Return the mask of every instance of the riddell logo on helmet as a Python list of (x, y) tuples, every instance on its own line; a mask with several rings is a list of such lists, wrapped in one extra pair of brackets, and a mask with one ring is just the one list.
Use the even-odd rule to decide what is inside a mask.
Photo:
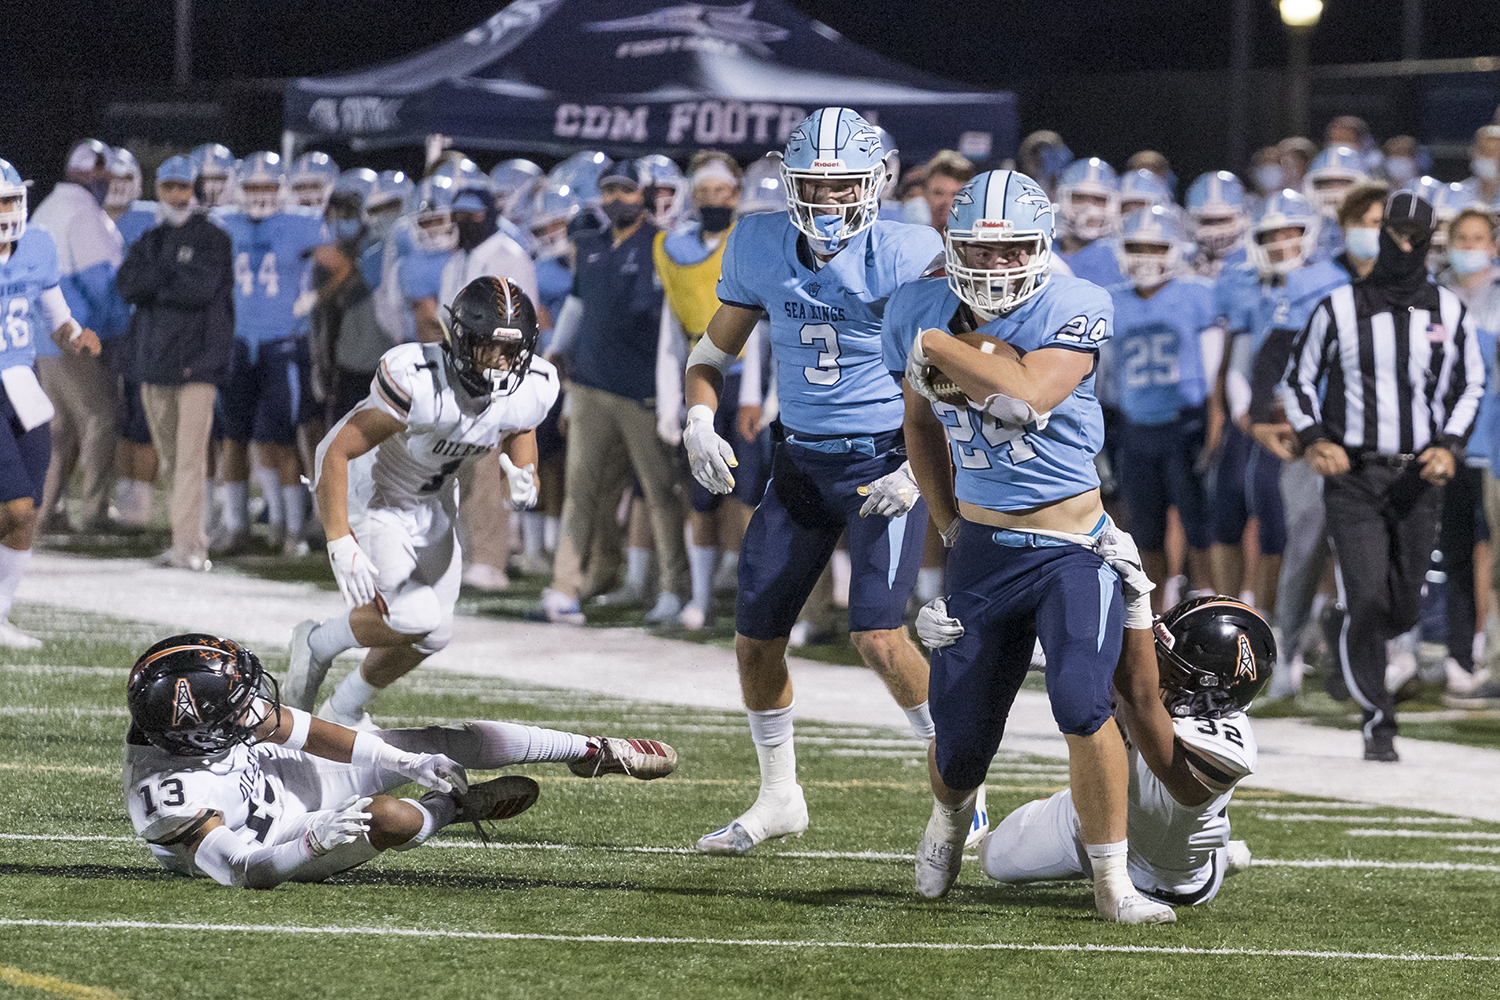
[(815, 159), (811, 166), (814, 169), (845, 169), (844, 160), (835, 158), (837, 159)]
[(976, 230), (999, 230), (1003, 231), (1013, 229), (1013, 223), (1009, 220), (980, 219), (975, 221), (973, 228)]
[(173, 716), (171, 725), (174, 729), (187, 721), (194, 723), (201, 723), (202, 719), (196, 705), (188, 680), (184, 678), (178, 678), (174, 698)]

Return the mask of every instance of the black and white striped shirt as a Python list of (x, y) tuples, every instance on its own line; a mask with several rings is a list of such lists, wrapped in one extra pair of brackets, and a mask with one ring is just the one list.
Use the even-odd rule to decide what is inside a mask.
[(1332, 291), (1316, 308), (1294, 344), (1281, 394), (1288, 419), (1305, 448), (1321, 438), (1335, 441), (1351, 451), (1387, 455), (1417, 455), (1432, 444), (1458, 451), (1470, 434), (1484, 389), (1484, 369), (1480, 347), (1462, 303), (1450, 290), (1430, 284), (1418, 293), (1415, 304), (1392, 309), (1377, 290), (1348, 283)]

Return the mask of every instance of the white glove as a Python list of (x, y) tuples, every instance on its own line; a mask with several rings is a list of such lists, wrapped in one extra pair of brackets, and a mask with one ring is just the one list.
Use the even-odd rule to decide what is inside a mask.
[(505, 453), (501, 452), (499, 456), (499, 464), (507, 478), (510, 491), (510, 508), (517, 511), (529, 510), (535, 507), (538, 501), (538, 488), (534, 464), (530, 463), (523, 467), (517, 467)]
[(687, 450), (692, 475), (703, 487), (716, 494), (728, 494), (734, 489), (735, 481), (730, 469), (738, 464), (730, 444), (714, 431), (714, 411), (701, 402), (689, 408), (687, 415), (688, 420), (683, 437)]
[(1094, 550), (1120, 577), (1126, 604), (1125, 627), (1132, 629), (1150, 629), (1154, 618), (1151, 613), (1149, 595), (1155, 586), (1145, 573), (1138, 548), (1131, 535), (1117, 526), (1111, 519), (1095, 539)]
[(921, 349), (922, 337), (926, 330), (918, 332), (909, 350), (905, 374), (905, 379), (915, 392), (932, 402), (940, 402), (924, 374), (931, 363)]
[(965, 630), (961, 621), (948, 615), (946, 601), (943, 597), (938, 597), (923, 605), (916, 618), (916, 630), (919, 638), (926, 647), (935, 650), (945, 648), (964, 636)]
[(949, 523), (947, 527), (940, 529), (940, 536), (945, 548), (952, 548), (956, 542), (960, 532), (963, 519), (959, 516), (955, 516)]
[(461, 794), (468, 791), (466, 772), (462, 766), (445, 755), (425, 753), (421, 754), (403, 753), (401, 762), (393, 769), (415, 783), (442, 793), (457, 791)]
[(334, 809), (314, 813), (304, 834), (304, 844), (310, 854), (315, 857), (321, 856), (338, 846), (354, 842), (363, 834), (368, 833), (371, 814), (366, 811), (372, 802), (372, 797), (351, 796)]
[(921, 496), (919, 488), (912, 474), (909, 462), (903, 462), (898, 469), (868, 484), (857, 488), (858, 494), (869, 497), (859, 511), (861, 518), (874, 514), (891, 518), (902, 516), (909, 512)]
[(327, 554), (341, 593), (351, 608), (360, 607), (373, 602), (376, 597), (376, 569), (353, 535), (349, 534), (327, 542)]

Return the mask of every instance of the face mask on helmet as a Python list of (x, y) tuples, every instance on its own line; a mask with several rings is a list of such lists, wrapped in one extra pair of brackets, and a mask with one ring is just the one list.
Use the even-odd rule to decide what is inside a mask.
[(276, 184), (250, 182), (241, 185), (241, 206), (244, 214), (253, 219), (264, 219), (274, 215), (281, 210), (282, 192), (281, 186)]
[(292, 192), (294, 200), (297, 205), (305, 207), (322, 208), (326, 205), (332, 186), (320, 181), (308, 181), (293, 186)]
[(207, 756), (222, 753), (236, 744), (252, 742), (256, 728), (279, 712), (279, 692), (275, 679), (265, 673), (257, 657), (233, 641), (197, 632), (169, 638), (154, 645), (135, 662), (127, 683), (127, 697), (133, 728), (152, 745), (181, 756)]
[(1301, 226), (1282, 226), (1260, 231), (1254, 234), (1249, 250), (1252, 260), (1263, 275), (1285, 276), (1302, 265), (1307, 253), (1307, 230)]
[(507, 279), (485, 276), (470, 282), (447, 308), (449, 319), (446, 331), (445, 345), (450, 366), (456, 381), (472, 398), (513, 394), (529, 371), (538, 336), (535, 309), (526, 295), (515, 283)]
[(1320, 214), (1328, 218), (1336, 218), (1338, 210), (1345, 196), (1355, 183), (1351, 178), (1318, 178), (1313, 180), (1311, 200)]
[(200, 202), (207, 208), (219, 207), (228, 203), (229, 179), (227, 175), (201, 174), (198, 179)]
[(1197, 246), (1210, 258), (1219, 258), (1226, 255), (1238, 245), (1245, 231), (1246, 221), (1242, 215), (1202, 215), (1195, 220), (1194, 237)]
[(783, 179), (789, 193), (788, 204), (794, 223), (806, 235), (816, 251), (827, 254), (836, 253), (852, 238), (874, 223), (878, 216), (880, 191), (886, 174), (883, 164), (878, 170), (862, 173), (819, 173), (791, 170), (783, 166)]
[(18, 240), (25, 231), (27, 219), (27, 201), (25, 188), (23, 187), (8, 194), (0, 195), (0, 244), (10, 244)]
[(950, 286), (959, 297), (973, 308), (991, 317), (1011, 310), (1040, 290), (1050, 266), (1050, 251), (1040, 235), (1016, 239), (963, 241), (947, 238), (946, 268)]
[(1112, 195), (1069, 190), (1063, 193), (1061, 207), (1068, 226), (1068, 234), (1083, 240), (1093, 241), (1110, 235), (1116, 224), (1114, 199)]
[(453, 219), (451, 211), (446, 208), (424, 210), (419, 213), (412, 228), (413, 239), (419, 249), (431, 252), (449, 252), (457, 249), (459, 237), (458, 228)]
[(1176, 275), (1180, 269), (1182, 256), (1181, 247), (1174, 244), (1130, 241), (1122, 244), (1121, 259), (1123, 272), (1135, 288), (1143, 290), (1157, 287)]

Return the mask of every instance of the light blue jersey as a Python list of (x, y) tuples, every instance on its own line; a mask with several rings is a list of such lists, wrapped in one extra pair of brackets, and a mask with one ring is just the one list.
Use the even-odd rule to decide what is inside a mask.
[(1117, 254), (1118, 241), (1111, 238), (1101, 238), (1072, 253), (1058, 254), (1073, 271), (1074, 276), (1090, 281), (1102, 288), (1109, 288), (1124, 281), (1124, 277), (1120, 269)]
[(1494, 452), (1500, 440), (1500, 389), (1496, 382), (1496, 361), (1497, 339), (1495, 333), (1481, 327), (1475, 327), (1474, 332), (1479, 344), (1485, 367), (1486, 389), (1482, 397), (1470, 436), (1465, 446), (1464, 462), (1467, 466), (1494, 469), (1498, 468)]
[(49, 343), (55, 326), (41, 301), (42, 292), (60, 285), (58, 252), (51, 235), (39, 227), (29, 225), (13, 246), (9, 259), (0, 265), (0, 370), (18, 366), (30, 367), (35, 357), (38, 339)]
[(417, 245), (410, 226), (401, 226), (394, 229), (393, 244), (397, 259), (397, 267), (401, 291), (408, 307), (415, 301), (425, 298), (439, 299), (442, 281), (442, 272), (452, 255), (452, 250), (426, 250)]
[(842, 250), (816, 270), (801, 235), (784, 212), (744, 216), (730, 233), (717, 289), (720, 302), (749, 309), (764, 309), (769, 315), (771, 353), (777, 364), (777, 386), (782, 423), (790, 430), (812, 435), (864, 435), (894, 430), (902, 425), (904, 409), (899, 381), (892, 380), (882, 360), (881, 323), (888, 300), (897, 287), (924, 274), (943, 254), (942, 238), (931, 228), (880, 220), (851, 238)]
[(1304, 266), (1293, 271), (1287, 276), (1285, 290), (1286, 312), (1275, 317), (1274, 328), (1300, 331), (1306, 324), (1319, 302), (1335, 289), (1350, 282), (1350, 274), (1333, 259), (1324, 259)]
[(228, 232), (232, 241), (236, 338), (255, 345), (292, 337), (297, 331), (301, 320), (294, 309), (311, 266), (310, 253), (314, 247), (331, 242), (320, 215), (311, 212), (283, 211), (259, 221), (237, 211), (214, 214), (214, 220)]
[(115, 222), (116, 227), (120, 233), (127, 251), (145, 232), (157, 225), (157, 203), (153, 201), (136, 200), (130, 206)]
[(1277, 315), (1287, 315), (1287, 285), (1263, 285), (1256, 269), (1249, 263), (1232, 268), (1226, 268), (1213, 285), (1214, 312), (1225, 326), (1227, 334), (1244, 343), (1236, 348), (1246, 352), (1252, 361), (1272, 328), (1281, 326)]
[[(945, 426), (956, 471), (955, 487), (958, 499), (993, 510), (1014, 511), (1030, 509), (1081, 494), (1100, 485), (1093, 460), (1104, 443), (1103, 413), (1094, 394), (1094, 374), (1088, 375), (1067, 399), (1037, 421), (1023, 426), (1005, 424), (975, 408), (961, 409), (945, 403), (933, 403), (933, 410)], [(1114, 308), (1108, 293), (1086, 280), (1053, 274), (1041, 290), (1010, 313), (980, 327), (978, 331), (1010, 342), (1022, 355), (1041, 348), (1061, 348), (1095, 353), (1112, 335)], [(961, 303), (943, 278), (928, 278), (904, 284), (889, 301), (882, 332), (885, 367), (892, 373), (904, 372), (910, 347), (918, 331), (931, 328), (947, 329)]]
[(1200, 332), (1214, 325), (1216, 313), (1212, 281), (1192, 276), (1172, 278), (1148, 299), (1142, 298), (1131, 285), (1118, 285), (1110, 290), (1114, 305), (1115, 338), (1111, 345), (1118, 367), (1116, 386), (1118, 406), (1133, 424), (1153, 426), (1174, 421), (1182, 410), (1202, 405), (1209, 389), (1200, 346)]

